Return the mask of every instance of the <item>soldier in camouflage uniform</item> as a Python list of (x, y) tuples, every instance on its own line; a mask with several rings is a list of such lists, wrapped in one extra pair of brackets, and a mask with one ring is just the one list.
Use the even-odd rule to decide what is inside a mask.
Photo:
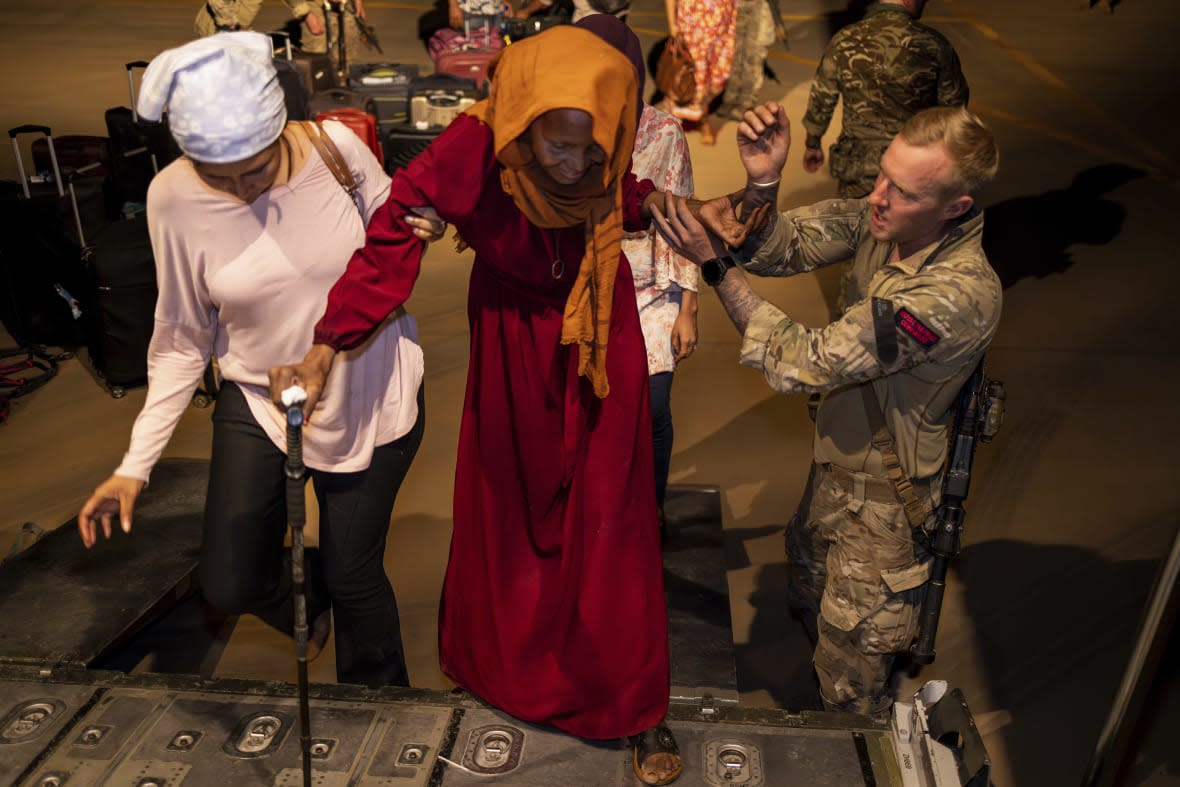
[(880, 157), (904, 122), (919, 110), (936, 106), (966, 106), (969, 91), (953, 47), (941, 33), (919, 22), (926, 0), (882, 0), (870, 8), (865, 18), (838, 31), (825, 50), (814, 79), (803, 124), (807, 134), (803, 164), (807, 172), (817, 172), (824, 160), (821, 141), (828, 127), (838, 98), (843, 98), (842, 132), (830, 151), (830, 171), (839, 183), (838, 194), (842, 197), (863, 197), (873, 189)]
[(722, 103), (715, 114), (728, 119), (740, 121), (745, 111), (758, 103), (758, 96), (764, 81), (764, 65), (769, 47), (775, 42), (774, 22), (769, 3), (777, 0), (738, 0), (734, 58), (730, 76), (725, 88)]
[(199, 37), (205, 37), (221, 31), (231, 31), (248, 29), (257, 15), (262, 4), (262, 0), (208, 0), (199, 11), (194, 24), (195, 33)]
[[(262, 4), (262, 0), (208, 0), (199, 11), (195, 23), (195, 33), (202, 38), (220, 31), (249, 29)], [(301, 50), (312, 53), (324, 53), (328, 51), (328, 32), (325, 27), (323, 3), (306, 0), (283, 0), (294, 18), (300, 21), (303, 27)], [(344, 18), (346, 57), (350, 59), (368, 45), (362, 36), (356, 18), (364, 19), (366, 14), (362, 0), (346, 0)], [(331, 21), (333, 42), (337, 33), (334, 28), (336, 20), (334, 14)], [(336, 54), (334, 45), (331, 55), (335, 64)]]
[[(998, 328), (1002, 288), (982, 250), (983, 215), (975, 205), (974, 192), (994, 176), (999, 155), (990, 132), (964, 108), (934, 108), (911, 117), (885, 151), (875, 187), (867, 199), (837, 199), (787, 211), (750, 236), (739, 249), (740, 266), (760, 276), (788, 276), (854, 258), (853, 275), (842, 317), (821, 329), (809, 329), (756, 295), (729, 258), (713, 258), (720, 246), (678, 201), (669, 197), (669, 215), (656, 220), (674, 249), (702, 264), (702, 278), (713, 286), (742, 335), (741, 364), (760, 370), (771, 387), (783, 393), (820, 392), (810, 483), (787, 531), (790, 601), (810, 619), (809, 633), (817, 639), (813, 659), (826, 708), (880, 716), (892, 705), (887, 686), (894, 655), (910, 645), (928, 578), (929, 556), (913, 537), (913, 525), (887, 472), (888, 452), (875, 437), (874, 421), (881, 422), (922, 509), (916, 525), (929, 525), (940, 494), (951, 406)], [(791, 140), (785, 114), (773, 101), (750, 112), (738, 130), (739, 149), (749, 177), (742, 210), (776, 206), (778, 178)], [(728, 198), (705, 206), (733, 218)]]

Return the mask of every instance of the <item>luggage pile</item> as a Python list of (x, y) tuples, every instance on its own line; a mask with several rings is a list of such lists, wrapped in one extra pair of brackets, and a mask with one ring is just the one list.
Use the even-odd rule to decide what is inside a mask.
[[(135, 71), (148, 65), (140, 60), (126, 64), (132, 107), (114, 107), (105, 112), (107, 136), (72, 135), (55, 138), (47, 126), (27, 125), (8, 130), (21, 182), (6, 185), (0, 197), (3, 205), (0, 234), (0, 319), (18, 345), (59, 360), (85, 345), (92, 364), (115, 398), (147, 380), (147, 349), (152, 333), (156, 295), (156, 277), (145, 212), (147, 188), (156, 171), (181, 154), (168, 131), (166, 118), (157, 124), (143, 121), (135, 114)], [(19, 141), (26, 135), (37, 135), (31, 146), (31, 170), (27, 170)]]

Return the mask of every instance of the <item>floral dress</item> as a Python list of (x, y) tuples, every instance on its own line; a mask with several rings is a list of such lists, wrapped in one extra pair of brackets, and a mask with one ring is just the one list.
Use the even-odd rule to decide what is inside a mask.
[[(697, 291), (698, 272), (695, 265), (673, 252), (652, 226), (649, 231), (624, 233), (623, 251), (631, 265), (640, 317), (646, 348), (649, 374), (674, 371), (675, 363), (671, 340), (673, 326), (679, 314), (682, 289)], [(632, 171), (638, 179), (650, 179), (658, 190), (688, 197), (694, 193), (693, 173), (687, 143), (679, 123), (668, 114), (646, 104), (640, 119), (632, 161)]]
[(701, 106), (724, 89), (733, 65), (737, 8), (736, 0), (678, 0), (676, 13), (679, 32), (678, 39), (684, 43), (694, 63), (696, 88), (693, 105)]

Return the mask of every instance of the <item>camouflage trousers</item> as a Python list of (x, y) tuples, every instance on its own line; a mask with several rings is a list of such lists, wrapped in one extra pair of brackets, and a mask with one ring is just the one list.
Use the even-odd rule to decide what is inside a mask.
[(889, 144), (889, 140), (859, 140), (842, 135), (829, 149), (830, 172), (838, 182), (838, 194), (840, 198), (864, 198), (873, 190), (880, 166), (880, 158)]
[(716, 114), (739, 121), (744, 112), (759, 103), (759, 93), (764, 81), (764, 64), (768, 49), (775, 41), (774, 21), (767, 0), (738, 0), (735, 33), (735, 49), (731, 71), (723, 96), (723, 101)]
[(929, 555), (916, 541), (890, 480), (831, 466), (813, 464), (808, 488), (785, 533), (789, 572), (788, 592), (791, 605), (809, 616), (818, 616), (814, 665), (826, 709), (881, 717), (892, 705), (888, 684), (895, 654), (906, 649), (914, 636), (929, 574)]

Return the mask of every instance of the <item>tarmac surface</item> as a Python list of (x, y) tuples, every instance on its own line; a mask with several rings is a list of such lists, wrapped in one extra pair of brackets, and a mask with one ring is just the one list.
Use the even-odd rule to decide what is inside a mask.
[[(1004, 317), (988, 356), (989, 371), (1007, 384), (1008, 412), (1002, 433), (978, 451), (962, 553), (952, 568), (935, 664), (899, 682), (903, 693), (931, 678), (945, 678), (965, 693), (993, 760), (993, 782), (1001, 787), (1079, 785), (1118, 688), (1159, 569), (1180, 526), (1177, 298), (1180, 272), (1169, 249), (1180, 164), (1174, 140), (1180, 31), (1175, 4), (1166, 0), (1122, 0), (1111, 14), (1081, 10), (1074, 0), (931, 0), (924, 20), (943, 31), (958, 49), (971, 90), (971, 107), (993, 128), (1002, 149), (1001, 175), (985, 192), (988, 252), (1005, 285)], [(811, 430), (802, 397), (773, 395), (757, 374), (737, 365), (738, 335), (707, 291), (701, 297), (701, 345), (675, 376), (673, 483), (717, 485), (722, 493), (728, 575), (741, 703), (795, 709), (814, 706), (815, 696), (803, 633), (786, 615), (782, 531), (798, 501), (809, 463)], [(51, 126), (55, 134), (103, 134), (103, 110), (128, 102), (124, 62), (144, 59), (190, 38), (196, 0), (58, 0), (52, 3), (5, 3), (10, 33), (0, 56), (2, 128), (31, 123)], [(451, 479), (466, 364), (465, 282), (471, 260), (441, 243), (431, 249), (409, 308), (418, 317), (427, 360), (428, 429), (395, 510), (385, 565), (397, 590), (414, 684), (445, 689), (435, 646), (436, 607), (450, 532)], [(120, 459), (144, 389), (112, 400), (82, 358), (63, 364), (57, 380), (15, 403), (0, 438), (0, 545), (14, 541), (24, 521), (64, 524)], [(776, 44), (768, 61), (779, 81), (766, 83), (762, 98), (782, 101), (798, 129), (815, 63), (833, 29), (857, 16), (866, 3), (780, 0), (791, 47)], [(1180, 696), (1174, 635), (1160, 670), (1151, 669), (1123, 784), (1180, 785)], [(244, 617), (209, 668), (217, 676), (291, 679), (290, 643)], [(430, 64), (414, 33), (424, 3), (367, 1), (386, 53), (362, 58)], [(754, 283), (759, 292), (808, 325), (824, 324), (837, 279), (828, 273)], [(711, 196), (742, 185), (731, 122), (710, 149), (689, 133), (699, 195)], [(780, 204), (784, 209), (836, 195), (830, 177), (803, 173), (798, 144), (785, 169)], [(209, 411), (190, 407), (166, 454), (180, 457), (208, 456)], [(664, 34), (662, 2), (637, 0), (629, 22), (648, 47)], [(254, 24), (263, 31), (283, 25), (286, 8), (271, 1)], [(331, 651), (313, 665), (313, 681), (332, 681)], [(0, 156), (0, 178), (16, 176), (11, 157)]]

